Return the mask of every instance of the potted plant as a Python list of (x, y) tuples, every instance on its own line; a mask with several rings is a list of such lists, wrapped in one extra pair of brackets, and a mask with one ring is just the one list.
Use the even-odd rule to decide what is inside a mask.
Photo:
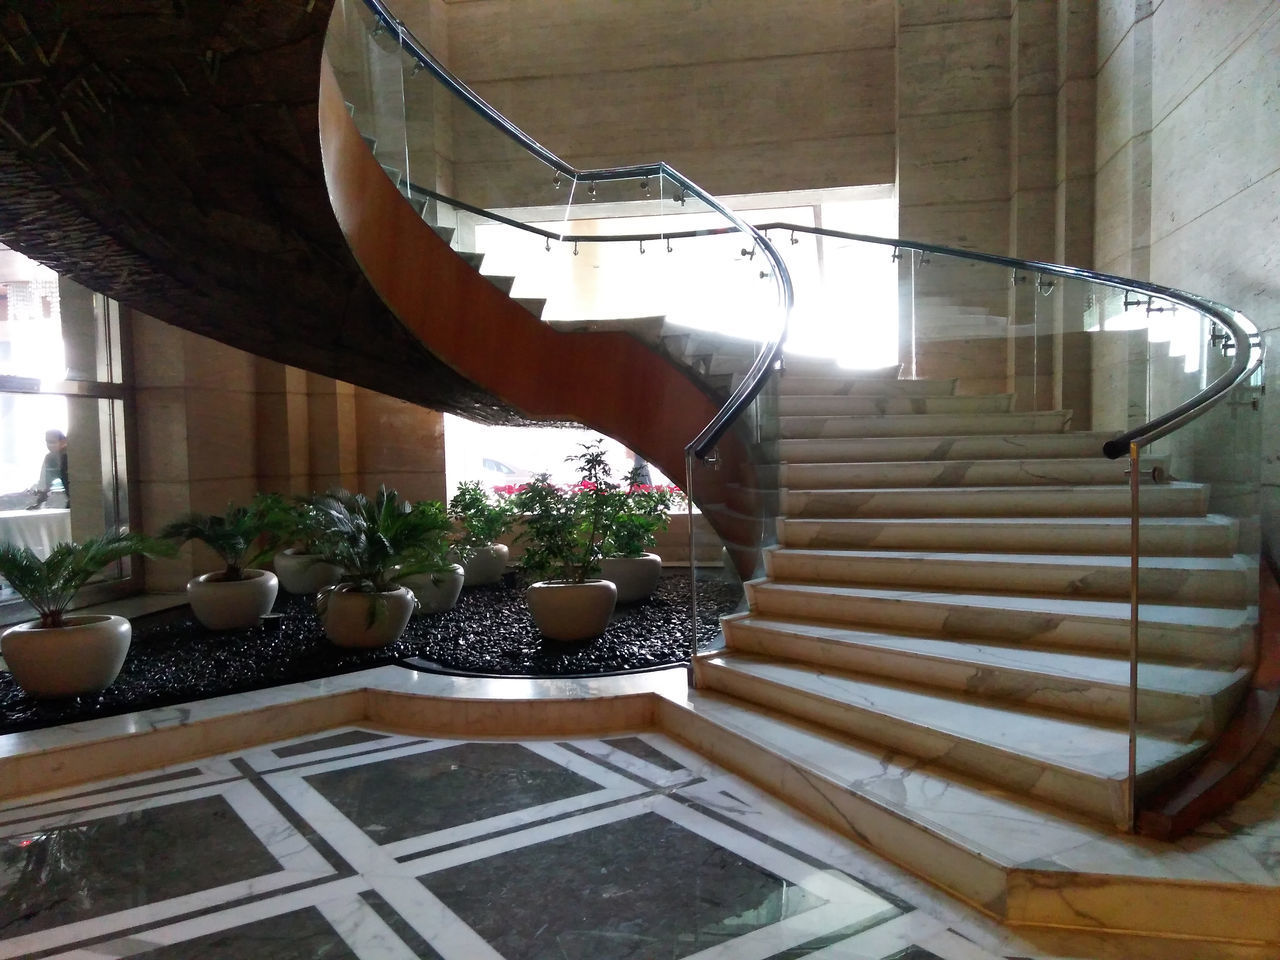
[(40, 619), (12, 626), (0, 636), (0, 652), (19, 686), (34, 698), (61, 698), (99, 692), (113, 683), (125, 659), (131, 640), (131, 624), (124, 617), (113, 615), (66, 615), (66, 611), (80, 588), (103, 568), (135, 552), (157, 556), (172, 552), (168, 545), (134, 533), (115, 532), (88, 539), (79, 544), (64, 542), (57, 545), (43, 561), (29, 548), (9, 543), (0, 544), (0, 574), (38, 614)]
[(328, 532), (324, 513), (316, 507), (313, 497), (296, 497), (290, 500), (277, 496), (272, 507), (276, 517), (275, 531), (280, 543), (291, 545), (278, 551), (273, 557), (273, 566), (281, 588), (292, 594), (313, 594), (338, 582), (342, 572), (340, 568), (324, 561), (324, 538)]
[(418, 564), (424, 567), (423, 571), (416, 573), (399, 571), (398, 581), (413, 593), (420, 613), (435, 613), (446, 612), (455, 606), (464, 584), (465, 574), (464, 567), (454, 561), (455, 540), (450, 519), (443, 504), (438, 501), (421, 501), (414, 507), (431, 517), (430, 534), (417, 554)]
[(315, 503), (324, 514), (330, 533), (326, 540), (325, 560), (344, 570), (338, 584), (322, 592), (317, 607), (324, 623), (326, 635), (336, 645), (348, 647), (378, 647), (397, 641), (417, 606), (414, 595), (401, 581), (415, 575), (437, 571), (441, 565), (439, 543), (452, 527), (440, 504), (403, 502), (395, 491), (382, 488), (373, 499), (340, 491), (317, 497)]
[(509, 500), (494, 500), (477, 480), (460, 484), (449, 504), (449, 514), (459, 524), (462, 534), (454, 549), (464, 568), (464, 586), (474, 586), (496, 583), (504, 573), (509, 559), (509, 548), (497, 540), (510, 529), (515, 514)]
[[(276, 551), (279, 515), (271, 495), (259, 495), (247, 506), (229, 505), (226, 514), (214, 515), (192, 512), (173, 521), (161, 530), (160, 537), (182, 543), (197, 541), (209, 546), (224, 563), (225, 569), (193, 577), (187, 584), (188, 601), (198, 621), (210, 630), (242, 629), (256, 625), (271, 609), (278, 591), (278, 579), (272, 572), (257, 568)], [(265, 534), (269, 538), (266, 543), (260, 542)]]
[(584, 445), (582, 453), (568, 459), (580, 463), (580, 482), (567, 490), (551, 483), (547, 474), (539, 475), (511, 498), (512, 507), (524, 514), (525, 528), (518, 538), (527, 544), (520, 566), (536, 578), (524, 594), (533, 619), (544, 636), (558, 640), (573, 641), (599, 636), (606, 628), (616, 602), (617, 590), (612, 582), (592, 576), (598, 571), (603, 549), (606, 518), (615, 508), (611, 501), (619, 492), (608, 482), (609, 468), (599, 445)]
[(608, 501), (613, 510), (606, 519), (601, 576), (613, 582), (618, 589), (618, 604), (632, 603), (648, 598), (655, 588), (662, 571), (662, 562), (658, 554), (647, 552), (656, 546), (656, 533), (668, 527), (673, 496), (669, 488), (641, 482), (636, 470), (627, 476), (617, 494)]

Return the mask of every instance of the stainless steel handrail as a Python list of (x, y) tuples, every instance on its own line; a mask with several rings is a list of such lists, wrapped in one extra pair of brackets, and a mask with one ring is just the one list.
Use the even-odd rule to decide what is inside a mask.
[(744, 380), (717, 414), (686, 447), (695, 456), (703, 460), (710, 455), (718, 441), (762, 389), (780, 359), (794, 297), (790, 276), (783, 259), (761, 231), (744, 221), (714, 197), (664, 162), (589, 170), (578, 170), (517, 127), (445, 67), (391, 12), (383, 0), (364, 0), (365, 4), (386, 27), (393, 31), (403, 49), (482, 118), (556, 172), (577, 181), (600, 182), (663, 175), (716, 212), (759, 246), (771, 264), (779, 291), (781, 320), (775, 337), (764, 345)]

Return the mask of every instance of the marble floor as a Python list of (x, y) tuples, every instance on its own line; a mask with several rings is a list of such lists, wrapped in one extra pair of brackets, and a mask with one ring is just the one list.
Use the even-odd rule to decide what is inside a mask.
[[(642, 677), (546, 682), (448, 680), (390, 667), (304, 685), (0, 738), (8, 799), (0, 804), (0, 958), (231, 960), (241, 958), (426, 958), (588, 960), (668, 958), (907, 960), (1262, 958), (1268, 954), (1243, 947), (1005, 928), (802, 815), (641, 722), (616, 726), (634, 703), (683, 696), (684, 671)], [(514, 739), (492, 734), (539, 700), (554, 710), (609, 704), (610, 730)], [(37, 793), (13, 787), (27, 776), (54, 782), (68, 763), (127, 763), (131, 747), (134, 772)], [(583, 725), (581, 711), (554, 716), (544, 709), (526, 730)], [(254, 745), (211, 751), (222, 732)], [(448, 727), (448, 736), (421, 736), (408, 730)], [(193, 757), (155, 766), (164, 752)]]

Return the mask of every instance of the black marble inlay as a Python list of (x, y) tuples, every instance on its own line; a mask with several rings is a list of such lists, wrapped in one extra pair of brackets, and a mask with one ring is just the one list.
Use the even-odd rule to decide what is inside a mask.
[(464, 744), (312, 775), (304, 779), (377, 843), (384, 844), (486, 819), (532, 806), (600, 790), (600, 785), (548, 760), (518, 744), (478, 742)]
[[(360, 960), (317, 909), (306, 908), (294, 912), (246, 924), (140, 954), (144, 960), (271, 960)], [(145, 941), (147, 935), (141, 934), (134, 939)]]
[(639, 737), (626, 737), (603, 741), (610, 746), (639, 758), (648, 763), (668, 771), (679, 771), (685, 768), (680, 763), (653, 747)]
[[(92, 802), (96, 798), (101, 798), (100, 802), (104, 804), (116, 802), (112, 795), (123, 789), (133, 789), (140, 786), (174, 785), (178, 781), (184, 780), (200, 776), (202, 772), (198, 767), (191, 767), (106, 785), (97, 786), (80, 792), (62, 795), (59, 800), (84, 800)], [(47, 800), (40, 800), (31, 803), (8, 806), (0, 818), (0, 824), (28, 819), (30, 815), (30, 808), (42, 805)]]
[(314, 739), (300, 743), (272, 749), (272, 751), (280, 760), (315, 752), (387, 739), (386, 735), (365, 731), (353, 730)]
[(0, 938), (10, 938), (279, 871), (281, 866), (222, 796), (213, 796), (141, 809), (137, 811), (48, 829), (44, 832), (0, 840)]
[(367, 903), (410, 950), (418, 960), (444, 960), (441, 954), (434, 949), (430, 945), (404, 917), (391, 906), (379, 892), (370, 890), (360, 894), (361, 898)]
[(653, 957), (680, 958), (824, 904), (822, 899), (657, 814), (648, 813), (421, 876), (424, 885), (503, 956), (528, 960), (640, 960)]
[(902, 950), (894, 953), (882, 959), (885, 960), (945, 960), (945, 959), (930, 951), (918, 945), (913, 944)]

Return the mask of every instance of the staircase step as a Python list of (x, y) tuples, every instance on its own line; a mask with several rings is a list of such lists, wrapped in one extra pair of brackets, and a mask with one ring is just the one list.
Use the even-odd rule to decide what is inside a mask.
[(486, 254), (469, 251), (457, 251), (458, 255), (474, 269), (479, 270)]
[(908, 379), (904, 380), (866, 377), (855, 371), (845, 371), (835, 376), (825, 377), (808, 376), (788, 370), (778, 379), (778, 391), (781, 396), (807, 396), (824, 395), (828, 396), (907, 397), (941, 397), (954, 395), (957, 379)]
[(917, 414), (1001, 413), (1010, 411), (1013, 395), (921, 397), (903, 396), (846, 396), (783, 394), (778, 399), (778, 414), (785, 416), (875, 416)]
[[(1026, 460), (917, 460), (869, 463), (787, 463), (782, 466), (783, 485), (800, 489), (897, 487), (911, 486), (934, 487), (1017, 485), (1127, 484), (1127, 460), (1070, 458)], [(1163, 471), (1167, 472), (1167, 458), (1152, 458)]]
[[(760, 578), (745, 584), (751, 612), (777, 619), (796, 619), (953, 637), (990, 639), (1003, 642), (1128, 654), (1131, 604), (1121, 601), (1028, 596), (991, 593), (932, 592), (890, 587), (863, 587), (785, 583)], [(1141, 654), (1144, 659), (1168, 659), (1235, 666), (1253, 660), (1253, 610), (1145, 603), (1142, 607)]]
[(429, 224), (430, 228), (434, 232), (447, 244), (451, 244), (454, 236), (456, 232), (456, 228), (449, 226), (445, 226), (434, 224)]
[(523, 307), (536, 318), (541, 318), (547, 303), (547, 299), (543, 298), (515, 297), (512, 299), (518, 304)]
[[(1084, 516), (1129, 516), (1131, 509), (1129, 488), (1096, 484), (1078, 486), (873, 488), (869, 489), (783, 490), (782, 513), (789, 518), (923, 517), (938, 516), (963, 517), (1053, 517), (1068, 513)], [(1144, 516), (1197, 516), (1206, 513), (1208, 492), (1204, 485), (1177, 482), (1144, 486), (1140, 506)]]
[(492, 275), (482, 274), (483, 278), (505, 294), (510, 294), (513, 288), (517, 278), (513, 276)]
[[(1004, 700), (1074, 715), (1127, 723), (1130, 703), (1130, 665), (1128, 657), (997, 644), (969, 639), (948, 639), (886, 631), (860, 630), (813, 622), (779, 620), (750, 614), (737, 614), (723, 619), (726, 644), (734, 651), (801, 662)], [(1144, 731), (1157, 727), (1173, 740), (1216, 735), (1238, 701), (1249, 678), (1249, 669), (1144, 662), (1139, 665), (1138, 711)]]
[[(989, 518), (779, 519), (778, 542), (785, 547), (963, 550), (1012, 552), (1118, 554), (1129, 555), (1131, 534), (1129, 517), (1058, 517), (1030, 518), (997, 517)], [(1232, 519), (1218, 514), (1205, 517), (1145, 518), (1140, 525), (1140, 550), (1147, 555), (1230, 556), (1236, 548), (1238, 524)]]
[(779, 416), (779, 435), (785, 439), (899, 437), (905, 436), (970, 435), (1004, 435), (1026, 433), (1062, 433), (1072, 418), (1070, 411), (1048, 411), (978, 414), (912, 414), (877, 416)]
[(779, 457), (789, 463), (883, 462), (1000, 459), (1021, 460), (1047, 458), (1096, 458), (1101, 456), (1103, 444), (1116, 435), (1108, 432), (1065, 432), (1000, 436), (934, 436), (785, 439), (779, 442)]
[[(958, 552), (851, 550), (772, 548), (765, 552), (766, 570), (774, 581), (915, 587), (971, 591), (1013, 592), (1129, 600), (1130, 592), (1130, 558), (1125, 555), (1049, 555)], [(1140, 557), (1139, 594), (1144, 601), (1231, 607), (1245, 607), (1257, 593), (1256, 570), (1245, 557), (1145, 557)]]
[[(698, 684), (771, 709), (783, 709), (797, 717), (937, 763), (948, 768), (1122, 826), (1128, 817), (1124, 786), (1127, 775), (1129, 742), (1127, 725), (1085, 720), (978, 700), (878, 679), (727, 651), (697, 660)], [(1174, 774), (1205, 748), (1203, 741), (1183, 743), (1151, 735), (1140, 738), (1138, 762), (1140, 782), (1148, 786)]]

